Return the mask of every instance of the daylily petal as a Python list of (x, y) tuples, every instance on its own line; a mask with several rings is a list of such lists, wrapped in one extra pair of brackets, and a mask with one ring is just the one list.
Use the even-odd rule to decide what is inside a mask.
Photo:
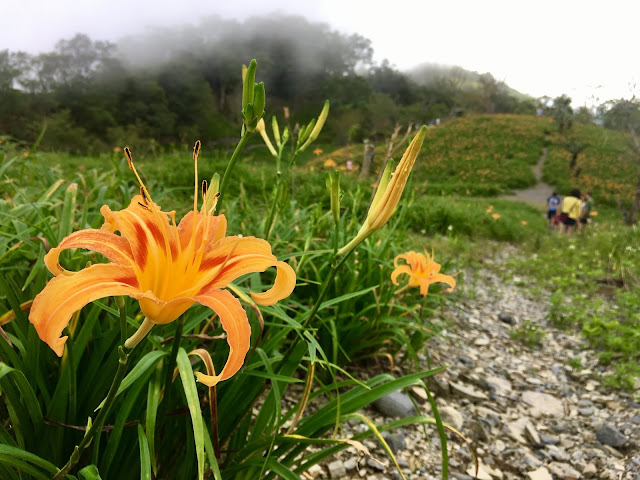
[[(223, 215), (214, 216), (208, 215), (204, 215), (199, 212), (191, 211), (183, 217), (178, 226), (178, 233), (182, 247), (185, 250), (192, 238), (194, 226), (192, 222), (196, 221), (196, 232), (195, 249), (198, 250), (203, 246), (203, 237), (206, 238), (206, 243), (213, 245), (217, 242), (225, 237), (227, 225), (226, 217)], [(202, 234), (206, 231), (206, 236)]]
[(268, 290), (262, 293), (256, 293), (250, 292), (253, 299), (257, 304), (265, 306), (270, 306), (287, 297), (293, 292), (296, 282), (296, 276), (295, 272), (291, 266), (285, 262), (277, 261), (274, 265), (277, 269), (276, 278), (272, 287)]
[(212, 386), (232, 376), (242, 367), (246, 355), (250, 347), (251, 331), (247, 316), (239, 301), (228, 291), (211, 290), (193, 297), (194, 300), (210, 308), (219, 316), (222, 327), (226, 333), (230, 350), (228, 359), (221, 372), (217, 375), (208, 375), (198, 372), (196, 374), (198, 380), (208, 386)]
[(102, 229), (113, 232), (117, 230), (129, 243), (135, 262), (140, 269), (144, 269), (149, 258), (159, 259), (166, 258), (170, 255), (175, 259), (178, 254), (178, 246), (177, 229), (170, 225), (168, 215), (161, 211), (159, 206), (151, 202), (146, 202), (141, 195), (135, 195), (127, 208), (119, 211), (112, 211), (106, 204), (101, 208), (101, 212), (105, 219)]
[(62, 331), (68, 324), (72, 314), (91, 302), (109, 296), (126, 295), (139, 299), (144, 295), (139, 289), (133, 268), (110, 264), (95, 264), (78, 272), (71, 276), (60, 275), (52, 279), (36, 297), (31, 308), (29, 319), (34, 325), (41, 339), (51, 347), (58, 356), (62, 356), (63, 350), (67, 337), (61, 337)]
[(399, 282), (397, 281), (397, 277), (402, 274), (406, 274), (412, 277), (413, 273), (413, 272), (411, 268), (407, 265), (401, 265), (396, 268), (395, 268), (391, 275), (391, 280), (394, 285), (399, 285)]
[(431, 283), (444, 283), (448, 284), (450, 288), (449, 288), (443, 291), (445, 292), (450, 292), (454, 289), (456, 285), (456, 281), (452, 276), (448, 275), (440, 274), (436, 274), (431, 277)]
[(95, 251), (104, 255), (107, 259), (116, 264), (130, 267), (133, 263), (133, 257), (129, 243), (126, 239), (105, 230), (87, 229), (75, 232), (64, 238), (57, 247), (53, 248), (45, 255), (44, 260), (46, 266), (55, 276), (62, 273), (67, 275), (75, 273), (62, 268), (59, 263), (59, 257), (61, 252), (66, 249), (73, 248), (81, 248)]
[[(223, 288), (240, 276), (248, 273), (261, 272), (272, 266), (278, 266), (278, 275), (275, 280), (278, 284), (278, 289), (283, 291), (283, 279), (288, 279), (287, 287), (291, 288), (290, 293), (295, 285), (295, 275), (290, 267), (283, 262), (279, 262), (271, 252), (271, 248), (268, 242), (254, 237), (226, 237), (212, 248), (208, 256), (202, 261), (200, 268), (202, 275), (198, 283), (202, 291), (214, 288)], [(281, 271), (285, 276), (279, 279)]]
[(156, 324), (166, 324), (175, 320), (179, 317), (190, 307), (196, 302), (189, 297), (180, 297), (172, 299), (168, 302), (159, 299), (149, 291), (139, 301), (141, 310), (147, 319)]

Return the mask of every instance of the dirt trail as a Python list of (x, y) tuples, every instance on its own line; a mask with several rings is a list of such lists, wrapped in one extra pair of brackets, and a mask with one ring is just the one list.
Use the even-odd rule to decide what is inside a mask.
[(502, 198), (517, 201), (521, 201), (535, 206), (544, 209), (546, 204), (546, 200), (550, 194), (554, 191), (554, 187), (543, 182), (542, 179), (543, 166), (547, 155), (547, 148), (545, 147), (536, 165), (532, 167), (534, 173), (536, 178), (537, 182), (533, 187), (521, 190), (516, 190), (514, 194), (500, 196)]

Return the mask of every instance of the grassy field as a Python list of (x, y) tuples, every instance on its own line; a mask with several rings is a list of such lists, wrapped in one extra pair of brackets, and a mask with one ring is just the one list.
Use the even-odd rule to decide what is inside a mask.
[[(322, 145), (322, 152), (306, 151), (285, 179), (277, 179), (275, 163), (262, 148), (251, 149), (239, 160), (221, 204), (228, 223), (228, 234), (268, 238), (273, 253), (293, 267), (298, 280), (293, 295), (275, 305), (253, 309), (247, 292), (265, 290), (274, 280), (273, 272), (246, 274), (232, 291), (243, 300), (252, 329), (253, 352), (240, 372), (211, 391), (193, 381), (193, 372), (207, 370), (186, 356), (200, 347), (210, 352), (217, 372), (230, 352), (225, 341), (201, 340), (223, 333), (209, 310), (197, 306), (185, 313), (183, 322), (154, 327), (149, 339), (129, 354), (136, 366), (127, 383), (127, 396), (118, 396), (107, 422), (114, 427), (109, 435), (98, 435), (80, 463), (87, 479), (94, 466), (105, 479), (122, 458), (134, 465), (122, 478), (138, 478), (145, 469), (160, 478), (173, 478), (179, 470), (186, 479), (207, 474), (240, 480), (271, 472), (264, 478), (297, 474), (351, 444), (336, 442), (325, 445), (308, 460), (300, 460), (302, 450), (284, 432), (315, 439), (324, 438), (341, 422), (354, 418), (358, 409), (386, 393), (422, 382), (433, 370), (397, 377), (352, 378), (348, 366), (381, 358), (403, 358), (409, 366), (438, 328), (436, 311), (447, 301), (457, 301), (459, 294), (441, 295), (442, 285), (433, 284), (426, 298), (409, 291), (399, 295), (390, 278), (396, 256), (409, 250), (434, 251), (444, 273), (462, 272), (469, 264), (478, 265), (507, 241), (521, 252), (501, 268), (516, 271), (532, 291), (552, 298), (551, 320), (560, 327), (581, 332), (604, 364), (616, 366), (605, 382), (613, 388), (637, 389), (639, 340), (640, 246), (636, 228), (623, 227), (611, 205), (616, 192), (627, 195), (634, 180), (625, 163), (624, 137), (597, 127), (576, 125), (573, 134), (589, 145), (579, 159), (578, 187), (593, 189), (599, 214), (584, 233), (568, 238), (549, 231), (542, 211), (495, 195), (534, 184), (532, 168), (547, 147), (546, 178), (562, 192), (574, 184), (559, 180), (569, 173), (563, 141), (548, 118), (497, 115), (454, 119), (427, 131), (425, 143), (399, 207), (383, 229), (370, 235), (347, 260), (336, 257), (336, 250), (356, 235), (367, 214), (377, 174), (363, 180), (345, 169), (346, 160), (361, 158), (362, 146), (339, 148)], [(0, 340), (0, 386), (9, 399), (1, 414), (22, 426), (16, 434), (0, 425), (0, 447), (17, 460), (7, 466), (0, 461), (0, 478), (17, 478), (13, 469), (55, 471), (82, 439), (80, 431), (59, 425), (84, 425), (106, 394), (118, 363), (117, 346), (127, 329), (131, 334), (141, 321), (137, 302), (128, 299), (124, 316), (112, 300), (102, 299), (84, 308), (68, 329), (71, 340), (61, 361), (40, 341), (22, 309), (51, 278), (41, 258), (71, 232), (102, 226), (101, 205), (117, 210), (126, 207), (139, 188), (121, 151), (94, 157), (31, 153), (22, 145), (0, 143), (0, 314), (12, 311), (0, 321), (6, 337)], [(132, 147), (135, 163), (154, 201), (179, 219), (193, 209), (193, 162), (189, 151), (156, 152)], [(326, 399), (325, 407), (307, 416), (304, 399), (287, 413), (279, 409), (285, 390), (295, 383)], [(198, 164), (200, 180), (224, 171), (229, 154), (204, 147)], [(102, 256), (76, 248), (61, 257), (65, 266), (79, 268), (105, 261)], [(330, 200), (326, 170), (341, 170), (341, 191)], [(179, 453), (180, 462), (166, 463), (161, 452)], [(208, 412), (214, 394), (222, 417)], [(225, 454), (215, 445), (204, 444), (206, 438), (218, 438)], [(378, 163), (387, 147), (380, 145), (375, 153)], [(126, 426), (129, 419), (141, 419), (136, 428)], [(373, 427), (362, 437), (380, 434)], [(410, 421), (428, 423), (424, 416)], [(324, 167), (330, 158), (337, 167)], [(35, 457), (19, 457), (27, 450)], [(278, 191), (280, 180), (288, 187)]]

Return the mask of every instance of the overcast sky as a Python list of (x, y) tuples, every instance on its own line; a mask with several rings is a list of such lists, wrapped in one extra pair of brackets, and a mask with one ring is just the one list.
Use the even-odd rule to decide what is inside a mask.
[(400, 69), (407, 69), (424, 62), (458, 65), (470, 70), (489, 72), (516, 89), (534, 96), (569, 94), (574, 100), (574, 106), (601, 102), (609, 99), (631, 96), (630, 84), (640, 81), (640, 63), (637, 58), (640, 0), (577, 0), (513, 0), (509, 1), (399, 0), (381, 2), (358, 0), (238, 0), (0, 0), (0, 49), (25, 50), (34, 53), (51, 50), (58, 39), (72, 37), (76, 32), (86, 33), (94, 40), (116, 40), (122, 36), (145, 30), (145, 26), (197, 23), (200, 18), (215, 14), (228, 18), (244, 19), (250, 16), (279, 12), (302, 15), (313, 21), (325, 22), (343, 33), (359, 33), (372, 41), (376, 60), (388, 59)]

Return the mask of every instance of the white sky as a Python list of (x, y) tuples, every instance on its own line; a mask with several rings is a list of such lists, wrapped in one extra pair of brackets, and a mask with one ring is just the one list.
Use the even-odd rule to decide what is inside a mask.
[(630, 84), (640, 81), (640, 63), (637, 59), (637, 42), (640, 1), (634, 0), (514, 0), (508, 1), (486, 0), (465, 1), (445, 0), (395, 0), (391, 1), (361, 0), (223, 0), (0, 0), (0, 49), (25, 50), (33, 53), (50, 50), (58, 39), (72, 37), (76, 32), (86, 33), (94, 40), (116, 40), (122, 36), (144, 30), (146, 26), (195, 23), (201, 18), (214, 14), (239, 20), (276, 11), (303, 15), (312, 21), (322, 21), (345, 33), (358, 33), (372, 40), (376, 60), (387, 58), (401, 70), (426, 62), (459, 65), (467, 69), (491, 73), (514, 88), (534, 96), (569, 94), (574, 100), (574, 106), (597, 103), (613, 98), (630, 97)]

